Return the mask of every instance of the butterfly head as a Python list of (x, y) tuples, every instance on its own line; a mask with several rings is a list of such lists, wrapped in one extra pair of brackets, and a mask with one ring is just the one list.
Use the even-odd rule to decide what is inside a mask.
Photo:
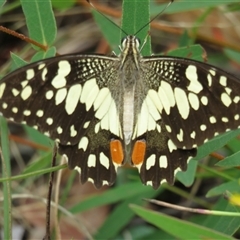
[(133, 60), (135, 63), (137, 67), (140, 55), (140, 50), (139, 52), (140, 44), (141, 44), (139, 39), (136, 36), (132, 35), (128, 35), (128, 36), (122, 39), (121, 44), (120, 51), (121, 49), (121, 55), (120, 53), (122, 65), (129, 59)]

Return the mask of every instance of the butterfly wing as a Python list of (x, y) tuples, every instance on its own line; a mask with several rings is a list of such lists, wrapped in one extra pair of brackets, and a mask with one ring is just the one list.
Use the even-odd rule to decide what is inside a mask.
[[(11, 73), (5, 77), (0, 82), (0, 112), (7, 118), (20, 123), (26, 123), (55, 140), (59, 143), (59, 152), (68, 158), (70, 168), (77, 168), (81, 173), (81, 177), (82, 183), (90, 179), (98, 188), (105, 184), (112, 184), (116, 177), (116, 169), (122, 163), (114, 163), (110, 158), (110, 143), (112, 139), (117, 139), (122, 143), (122, 131), (115, 102), (112, 97), (108, 86), (111, 79), (115, 77), (116, 72), (109, 71), (109, 68), (114, 69), (113, 66), (117, 60), (113, 56), (112, 58), (99, 55), (67, 55), (39, 61), (35, 63), (30, 64)], [(112, 74), (104, 78), (106, 76), (106, 72)], [(114, 120), (114, 124), (110, 123)]]
[(139, 113), (133, 137), (134, 144), (139, 141), (145, 141), (146, 147), (146, 151), (144, 159), (137, 164), (132, 163), (138, 167), (143, 183), (151, 185), (157, 188), (162, 181), (173, 183), (175, 173), (179, 168), (185, 171), (188, 159), (196, 155), (196, 147), (201, 145), (209, 139), (220, 133), (233, 129), (239, 128), (240, 124), (240, 81), (235, 77), (225, 72), (220, 69), (204, 63), (182, 58), (150, 57), (142, 59), (141, 69), (144, 83), (148, 90), (143, 101), (141, 109)]

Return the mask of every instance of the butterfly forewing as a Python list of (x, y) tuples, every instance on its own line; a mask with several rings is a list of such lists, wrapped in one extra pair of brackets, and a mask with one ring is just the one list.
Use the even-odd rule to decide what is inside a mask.
[(165, 125), (168, 135), (178, 148), (186, 149), (190, 149), (203, 144), (204, 142), (218, 134), (230, 129), (238, 128), (240, 124), (240, 81), (235, 77), (225, 72), (218, 68), (203, 63), (181, 58), (159, 58), (153, 57), (144, 59), (144, 67), (150, 69), (154, 69), (154, 76), (149, 79), (149, 89), (154, 89), (155, 91), (149, 90), (149, 96), (155, 106), (160, 106), (160, 113)]
[(164, 180), (172, 184), (177, 170), (186, 170), (188, 160), (196, 154), (196, 148), (215, 135), (230, 129), (238, 128), (240, 124), (240, 83), (237, 78), (219, 69), (203, 63), (187, 59), (170, 57), (142, 57), (138, 49), (139, 43), (135, 36), (128, 36), (123, 42), (122, 51), (119, 56), (110, 57), (99, 55), (70, 55), (52, 58), (28, 65), (6, 76), (0, 83), (0, 112), (6, 117), (18, 122), (24, 122), (31, 126), (48, 135), (59, 143), (59, 153), (63, 155), (68, 159), (69, 167), (79, 170), (82, 182), (91, 181), (99, 188), (104, 184), (111, 184), (115, 181), (117, 167), (121, 165), (128, 159), (139, 170), (142, 182), (157, 188)]

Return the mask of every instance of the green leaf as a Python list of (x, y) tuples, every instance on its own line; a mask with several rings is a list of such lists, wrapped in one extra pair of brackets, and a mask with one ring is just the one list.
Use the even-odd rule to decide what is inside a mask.
[[(4, 7), (3, 6), (6, 2), (6, 0), (0, 0), (0, 8)], [(0, 10), (0, 15), (1, 13), (1, 8)]]
[(49, 153), (45, 153), (43, 156), (42, 155), (40, 159), (38, 159), (30, 164), (31, 165), (26, 166), (26, 167), (22, 173), (23, 174), (27, 174), (32, 172), (37, 171), (40, 169), (45, 169), (43, 168), (49, 167), (50, 164), (52, 159), (52, 152), (47, 152)]
[(52, 57), (54, 57), (56, 53), (56, 48), (52, 46), (53, 47), (51, 47), (46, 51), (40, 51), (38, 52), (32, 57), (31, 62), (36, 62), (36, 61)]
[(76, 2), (76, 0), (66, 0), (68, 1), (64, 0), (51, 0), (53, 7), (58, 9), (61, 10), (65, 10), (71, 8)]
[[(26, 0), (21, 0), (21, 4), (26, 18), (26, 22), (29, 32), (30, 38), (31, 38), (46, 46), (50, 46), (54, 41), (56, 36), (56, 25), (54, 15), (52, 10), (51, 1), (49, 0), (30, 0), (32, 1)], [(34, 48), (38, 49), (39, 48), (34, 46)]]
[(219, 149), (225, 145), (233, 138), (240, 134), (240, 129), (237, 130), (231, 131), (230, 131), (223, 134), (219, 135), (212, 139), (207, 142), (203, 145), (198, 148), (198, 152), (196, 157), (193, 159), (201, 159), (206, 156), (215, 151)]
[(205, 53), (205, 51), (201, 45), (197, 44), (195, 45), (188, 46), (186, 47), (182, 47), (168, 52), (167, 56), (179, 57), (188, 58), (192, 60), (202, 61), (204, 60), (203, 57)]
[(151, 49), (150, 40), (148, 32), (150, 31), (150, 24), (148, 24), (150, 20), (149, 5), (149, 0), (142, 1), (136, 0), (129, 1), (125, 0), (122, 7), (123, 11), (122, 18), (122, 28), (124, 32), (122, 32), (122, 38), (126, 37), (125, 32), (129, 35), (135, 35), (137, 32), (137, 37), (141, 40), (141, 44), (143, 44), (146, 37), (147, 37), (147, 41), (143, 48), (141, 52), (144, 55), (150, 55), (151, 53)]
[(206, 197), (214, 197), (220, 195), (221, 195), (227, 191), (232, 193), (236, 193), (240, 192), (240, 183), (238, 179), (238, 181), (236, 180), (237, 181), (232, 181), (225, 183), (222, 184), (216, 187), (215, 187), (208, 191), (208, 194), (207, 192)]
[(138, 215), (149, 223), (150, 223), (159, 228), (165, 231), (178, 239), (233, 239), (232, 237), (223, 234), (201, 226), (185, 221), (165, 215), (158, 212), (153, 212), (155, 211), (145, 209), (141, 207), (134, 205), (130, 205), (130, 208)]
[(232, 155), (227, 157), (221, 161), (216, 164), (216, 166), (227, 167), (236, 167), (240, 166), (240, 151), (238, 152), (237, 152), (233, 154)]
[(183, 184), (186, 186), (191, 186), (193, 183), (195, 179), (196, 169), (197, 171), (198, 162), (192, 159), (191, 159), (188, 164), (187, 171), (184, 172), (182, 171), (177, 172), (176, 178)]
[(12, 71), (25, 65), (29, 63), (25, 61), (15, 54), (13, 53), (11, 53), (12, 63), (11, 71), (12, 69)]
[(214, 206), (213, 210), (223, 211), (223, 215), (221, 216), (208, 215), (202, 222), (203, 225), (214, 230), (231, 236), (232, 235), (239, 229), (240, 225), (240, 217), (224, 216), (224, 213), (231, 212), (235, 213), (239, 213), (239, 209), (232, 205), (222, 197), (218, 201)]
[[(12, 217), (10, 213), (12, 212), (11, 188), (11, 181), (7, 181), (3, 183), (3, 203), (1, 213), (2, 211), (4, 212), (0, 214), (3, 216), (3, 230), (4, 238), (7, 239), (12, 239)], [(3, 178), (9, 178), (11, 175), (10, 155), (9, 151), (8, 128), (6, 120), (1, 116), (0, 117), (0, 134), (1, 146), (0, 150), (1, 154), (0, 159), (1, 159), (2, 173)]]
[(120, 33), (121, 29), (116, 27), (116, 25), (109, 19), (104, 18), (103, 16), (94, 10), (93, 9), (93, 14), (95, 21), (98, 25), (101, 31), (101, 32), (106, 39), (110, 45), (113, 51), (117, 54), (119, 53), (119, 47), (118, 47), (120, 43)]
[[(148, 192), (145, 192), (144, 195), (142, 193), (138, 194), (134, 195), (136, 196), (126, 198), (126, 200), (117, 205), (105, 221), (103, 225), (98, 230), (97, 234), (94, 237), (94, 239), (114, 239), (118, 232), (124, 228), (130, 221), (134, 216), (134, 213), (130, 210), (129, 209), (129, 204), (133, 203), (138, 204), (142, 204), (142, 196), (146, 197), (147, 198), (152, 198), (157, 195), (157, 192), (153, 190), (148, 189)], [(116, 219), (120, 220), (121, 221), (116, 221)], [(124, 195), (126, 194), (124, 191)], [(111, 226), (111, 228), (108, 227)]]
[(224, 53), (232, 60), (237, 62), (240, 63), (240, 53), (236, 51), (229, 49), (224, 49)]

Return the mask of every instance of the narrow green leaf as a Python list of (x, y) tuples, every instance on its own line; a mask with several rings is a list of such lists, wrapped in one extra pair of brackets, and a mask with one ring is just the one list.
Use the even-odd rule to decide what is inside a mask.
[(130, 205), (131, 208), (135, 213), (148, 222), (165, 231), (178, 239), (235, 239), (231, 237), (223, 234), (201, 226), (188, 222), (175, 218), (150, 210), (145, 209), (141, 207), (134, 205)]
[[(9, 178), (11, 175), (10, 154), (9, 151), (8, 132), (8, 128), (6, 120), (2, 117), (0, 115), (0, 129), (1, 145), (1, 149), (0, 149), (2, 157), (0, 156), (1, 160), (2, 170), (2, 176), (5, 178)], [(12, 218), (11, 211), (12, 213), (11, 194), (11, 185), (10, 181), (7, 181), (3, 183), (3, 211), (2, 215), (4, 220), (3, 223), (4, 239), (12, 239)]]
[[(123, 11), (122, 20), (122, 29), (129, 35), (133, 35), (137, 33), (137, 37), (141, 40), (141, 45), (144, 41), (147, 36), (147, 41), (143, 48), (141, 52), (144, 55), (149, 55), (151, 54), (151, 50), (150, 39), (148, 34), (150, 30), (150, 25), (148, 24), (150, 20), (149, 5), (149, 0), (142, 1), (136, 0), (129, 1), (125, 0), (123, 3), (122, 7)], [(125, 33), (122, 32), (122, 38), (126, 37)], [(138, 34), (137, 32), (143, 27), (144, 27)]]
[(50, 46), (54, 41), (56, 36), (56, 25), (54, 15), (52, 10), (51, 1), (49, 0), (30, 0), (32, 1), (26, 0), (21, 0), (22, 7), (26, 18), (26, 22), (29, 32), (30, 38), (31, 38), (46, 46)]
[(52, 156), (52, 152), (48, 152), (46, 153), (39, 159), (38, 159), (30, 164), (31, 165), (26, 166), (26, 167), (22, 173), (22, 174), (26, 174), (43, 169), (47, 167), (49, 167), (49, 166), (51, 162)]
[(240, 63), (240, 53), (230, 49), (224, 49), (225, 54), (231, 59), (239, 63)]
[(223, 134), (217, 136), (213, 139), (210, 140), (203, 145), (198, 148), (198, 151), (197, 156), (193, 159), (201, 159), (206, 156), (215, 151), (219, 149), (225, 145), (233, 138), (240, 134), (240, 129), (237, 130), (231, 131), (230, 131)]
[(216, 187), (215, 187), (208, 191), (208, 194), (207, 192), (206, 197), (213, 197), (224, 194), (227, 190), (228, 191), (232, 193), (239, 193), (240, 191), (240, 184), (239, 179), (237, 182), (237, 180), (235, 181), (230, 181), (222, 184)]
[(232, 156), (229, 156), (224, 159), (216, 164), (216, 166), (227, 167), (236, 167), (240, 166), (240, 151), (236, 153), (231, 155)]

